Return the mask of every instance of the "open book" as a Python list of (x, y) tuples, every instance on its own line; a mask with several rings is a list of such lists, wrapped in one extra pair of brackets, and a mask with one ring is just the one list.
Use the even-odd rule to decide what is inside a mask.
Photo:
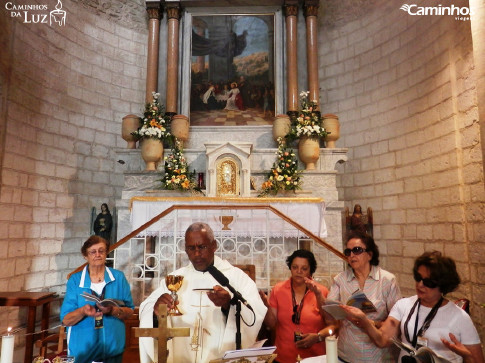
[(443, 357), (438, 354), (428, 347), (423, 346), (418, 348), (419, 349), (414, 349), (413, 347), (394, 338), (390, 339), (394, 344), (421, 363), (451, 363), (450, 361)]
[(103, 306), (106, 307), (108, 306), (121, 307), (125, 305), (123, 301), (114, 299), (101, 299), (95, 295), (87, 292), (84, 292), (80, 295), (83, 296), (86, 300), (90, 301), (94, 301), (92, 302), (98, 303)]
[[(368, 299), (364, 292), (359, 290), (354, 293), (346, 303), (346, 305), (356, 307), (366, 313), (377, 312), (376, 308), (372, 302)], [(336, 319), (339, 320), (345, 319), (346, 315), (345, 311), (339, 306), (342, 302), (331, 300), (326, 300), (322, 308)]]

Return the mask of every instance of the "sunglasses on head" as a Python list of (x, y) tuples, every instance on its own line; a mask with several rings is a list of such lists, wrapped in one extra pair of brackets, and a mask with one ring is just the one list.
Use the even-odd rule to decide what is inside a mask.
[(358, 255), (362, 254), (362, 253), (367, 251), (367, 249), (358, 246), (351, 249), (347, 248), (344, 251), (344, 255), (348, 257), (349, 256), (350, 256), (352, 252), (354, 255)]
[(422, 276), (417, 272), (413, 272), (414, 278), (414, 279), (418, 284), (421, 280), (422, 281), (424, 286), (430, 288), (434, 288), (438, 287), (438, 283), (436, 281), (429, 278), (422, 278)]

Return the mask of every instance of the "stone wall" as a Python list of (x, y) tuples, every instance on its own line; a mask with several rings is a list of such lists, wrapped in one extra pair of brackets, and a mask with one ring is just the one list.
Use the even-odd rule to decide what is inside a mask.
[[(143, 108), (145, 86), (147, 30), (136, 31), (97, 15), (75, 3), (63, 1), (63, 10), (67, 11), (66, 26), (24, 22), (24, 18), (12, 18), (2, 4), (0, 17), (2, 24), (1, 40), (2, 50), (0, 59), (1, 99), (0, 115), (3, 137), (0, 201), (0, 230), (2, 247), (0, 251), (0, 291), (65, 291), (66, 274), (84, 262), (79, 249), (90, 232), (91, 208), (95, 206), (99, 212), (101, 202), (106, 202), (112, 207), (123, 186), (123, 177), (113, 149), (127, 145), (120, 137), (121, 118), (128, 113), (140, 114)], [(6, 325), (17, 326), (25, 320), (15, 308), (0, 310), (0, 330), (5, 330)], [(57, 0), (39, 1), (53, 9)]]
[[(336, 146), (349, 148), (349, 161), (341, 166), (340, 189), (349, 208), (358, 202), (364, 208), (373, 207), (375, 237), (383, 256), (381, 263), (383, 267), (397, 274), (403, 292), (407, 297), (415, 292), (411, 272), (414, 258), (426, 250), (439, 250), (456, 260), (463, 283), (453, 297), (468, 297), (472, 302), (472, 316), (484, 339), (485, 314), (478, 304), (485, 302), (485, 286), (480, 276), (484, 270), (484, 186), (476, 90), (470, 22), (457, 20), (450, 16), (412, 16), (399, 9), (401, 5), (394, 2), (379, 1), (369, 13), (343, 25), (328, 25), (330, 21), (323, 19), (319, 35), (322, 97), (323, 111), (340, 115), (342, 136)], [(455, 1), (454, 6), (468, 6), (468, 1)], [(438, 6), (440, 1), (428, 1), (425, 6)]]

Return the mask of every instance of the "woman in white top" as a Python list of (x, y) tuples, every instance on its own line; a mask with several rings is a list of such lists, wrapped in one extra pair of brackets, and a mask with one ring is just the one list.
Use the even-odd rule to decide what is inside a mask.
[[(416, 349), (424, 345), (451, 362), (484, 363), (484, 358), (478, 334), (468, 314), (444, 297), (444, 295), (456, 289), (460, 282), (455, 263), (451, 258), (443, 256), (437, 251), (426, 252), (415, 260), (413, 272), (416, 283), (416, 295), (408, 298), (401, 299), (395, 304), (387, 318), (379, 329), (370, 321), (362, 311), (352, 307), (342, 306), (347, 312), (347, 319), (367, 333), (372, 340), (379, 346), (387, 346), (392, 344), (391, 339), (397, 337), (400, 330), (402, 341)], [(399, 362), (415, 362), (414, 358), (401, 351)]]

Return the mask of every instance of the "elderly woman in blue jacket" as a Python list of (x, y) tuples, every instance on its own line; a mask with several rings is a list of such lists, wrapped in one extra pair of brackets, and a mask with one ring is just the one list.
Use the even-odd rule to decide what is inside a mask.
[[(66, 293), (61, 309), (61, 320), (68, 328), (68, 353), (75, 357), (76, 363), (89, 363), (93, 362), (114, 363), (121, 363), (125, 344), (125, 331), (124, 320), (132, 315), (134, 306), (128, 282), (122, 272), (105, 266), (109, 243), (100, 236), (91, 236), (82, 246), (81, 251), (88, 265), (81, 271), (72, 275), (68, 281)], [(86, 293), (97, 296), (99, 300), (110, 299), (119, 300), (119, 306), (110, 305), (106, 306), (85, 299), (81, 294)]]

